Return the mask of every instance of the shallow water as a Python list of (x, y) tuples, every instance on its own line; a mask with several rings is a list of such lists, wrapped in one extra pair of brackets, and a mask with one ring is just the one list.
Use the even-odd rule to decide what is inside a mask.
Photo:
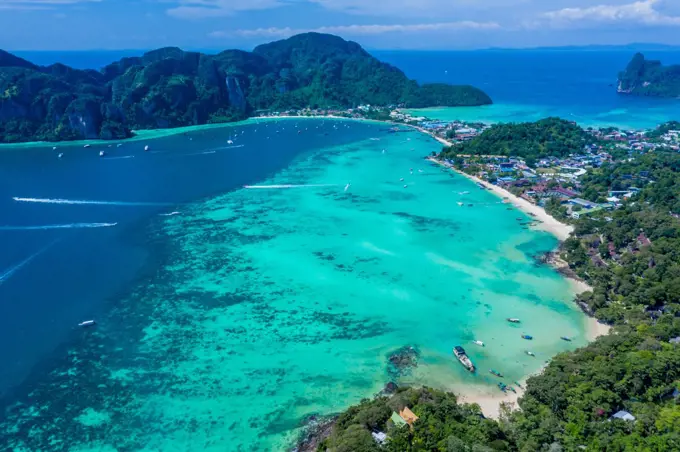
[[(265, 188), (241, 188), (185, 205), (177, 216), (154, 216), (133, 232), (148, 254), (144, 273), (101, 312), (97, 329), (77, 332), (4, 401), (9, 408), (0, 422), (0, 441), (22, 450), (278, 450), (290, 444), (309, 415), (332, 413), (375, 393), (392, 378), (386, 356), (402, 346), (415, 346), (421, 353), (419, 368), (398, 381), (460, 387), (497, 382), (487, 372), (490, 367), (504, 372), (509, 382), (539, 368), (544, 361), (557, 352), (584, 344), (585, 317), (572, 306), (570, 284), (552, 270), (535, 264), (533, 257), (556, 246), (554, 237), (521, 226), (531, 219), (499, 202), (498, 198), (459, 176), (431, 165), (422, 158), (441, 146), (428, 137), (412, 131), (388, 135), (380, 125), (339, 122), (332, 129), (347, 142), (330, 146), (314, 146), (297, 154), (291, 164), (248, 184)], [(470, 375), (452, 358), (451, 347), (462, 343), (480, 369), (477, 375)], [(522, 326), (508, 325), (505, 317), (522, 317)], [(484, 349), (469, 344), (474, 338), (487, 342)], [(558, 339), (563, 334), (576, 338), (570, 345)], [(523, 354), (529, 346), (539, 356), (534, 359)], [(519, 337), (523, 333), (535, 335), (532, 344)]]

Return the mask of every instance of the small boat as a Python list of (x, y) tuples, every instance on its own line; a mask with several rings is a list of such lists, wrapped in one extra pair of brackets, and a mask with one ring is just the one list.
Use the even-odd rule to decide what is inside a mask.
[(473, 207), (473, 204), (468, 204), (468, 207)]
[(511, 386), (509, 386), (506, 388), (516, 394), (518, 392)]
[(407, 185), (402, 186), (405, 188), (406, 188), (409, 186)]
[(517, 324), (521, 322), (520, 319), (516, 318), (507, 318), (506, 320), (511, 323), (515, 323)]
[(522, 335), (521, 337), (526, 340), (533, 340), (533, 337), (530, 335)]
[(523, 384), (521, 384), (517, 381), (513, 382), (520, 388), (524, 387), (521, 385)]
[(405, 178), (400, 178), (400, 182), (401, 180), (403, 183), (404, 179)]
[(100, 157), (103, 157), (107, 154), (103, 151), (100, 151), (99, 154)]
[(56, 150), (57, 148), (55, 145), (52, 149), (52, 150)]
[(383, 148), (382, 153), (383, 154), (385, 154), (385, 150)]
[(493, 369), (489, 370), (490, 373), (498, 377), (502, 378), (504, 376), (501, 373)]
[(229, 139), (227, 142), (227, 144), (232, 145), (234, 143), (233, 140)]
[(345, 186), (344, 190), (345, 192), (348, 191), (349, 187), (350, 189), (351, 184), (349, 183)]
[(418, 172), (421, 173), (424, 171), (421, 169), (419, 169)]
[(506, 392), (507, 387), (504, 383), (500, 382), (498, 384), (499, 389), (504, 392)]
[(88, 321), (84, 321), (78, 324), (79, 327), (90, 327), (96, 325), (96, 322), (93, 320), (86, 320)]
[(484, 342), (478, 340), (474, 340), (473, 343), (476, 345), (483, 347), (485, 346)]
[(460, 202), (456, 203), (460, 206), (464, 206), (464, 203)]
[(453, 349), (454, 354), (461, 364), (467, 368), (471, 372), (475, 372), (475, 367), (474, 365), (467, 355), (463, 347), (459, 346), (455, 346)]
[(63, 153), (59, 153), (58, 156), (59, 160), (60, 159), (62, 158), (64, 154)]
[(561, 339), (565, 341), (570, 342), (572, 341), (572, 339), (568, 337), (562, 336)]
[(526, 351), (526, 354), (533, 357), (537, 356), (534, 354), (536, 353), (534, 353), (530, 351)]
[(149, 151), (149, 145), (146, 145), (144, 149), (145, 153), (147, 151)]
[(89, 148), (92, 146), (90, 144), (86, 144), (85, 146), (84, 144), (84, 148)]
[(118, 143), (116, 147), (120, 147), (123, 145), (119, 143), (119, 145)]

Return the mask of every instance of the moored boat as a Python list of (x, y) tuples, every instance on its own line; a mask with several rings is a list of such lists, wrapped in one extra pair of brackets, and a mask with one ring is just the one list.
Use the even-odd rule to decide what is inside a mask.
[(526, 340), (533, 340), (533, 337), (530, 335), (525, 335), (527, 334), (521, 336), (521, 337)]
[(483, 347), (485, 346), (484, 342), (478, 340), (474, 340), (473, 343), (476, 345)]
[(508, 386), (501, 382), (499, 382), (498, 385), (499, 389), (504, 392), (506, 392), (507, 387)]
[(571, 342), (572, 340), (571, 338), (564, 336), (562, 336), (561, 339), (568, 342)]
[(454, 354), (461, 364), (462, 364), (471, 372), (475, 372), (475, 367), (474, 365), (467, 355), (465, 350), (460, 346), (456, 346), (452, 349)]
[(501, 378), (503, 377), (503, 374), (493, 369), (492, 369), (488, 371), (494, 375)]
[(507, 318), (506, 320), (511, 323), (519, 323), (521, 322), (520, 319), (516, 318)]

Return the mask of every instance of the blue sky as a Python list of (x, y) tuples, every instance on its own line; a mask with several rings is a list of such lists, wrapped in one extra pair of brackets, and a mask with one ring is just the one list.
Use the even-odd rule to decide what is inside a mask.
[(257, 44), (283, 38), (302, 31), (321, 31), (340, 35), (374, 49), (462, 49), (496, 47), (523, 47), (651, 42), (680, 45), (680, 0), (269, 0), (0, 0), (0, 49), (15, 50), (145, 49), (171, 45), (195, 49), (250, 48)]

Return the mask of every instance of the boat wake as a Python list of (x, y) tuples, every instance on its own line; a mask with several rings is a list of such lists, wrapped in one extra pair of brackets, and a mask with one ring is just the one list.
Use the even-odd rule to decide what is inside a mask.
[(130, 206), (134, 207), (145, 206), (165, 206), (172, 205), (169, 203), (139, 202), (109, 201), (83, 200), (58, 199), (44, 198), (33, 198), (13, 197), (13, 200), (17, 202), (32, 203), (53, 204), (76, 205), (99, 205), (122, 206)]
[(168, 217), (171, 216), (180, 215), (181, 213), (177, 211), (174, 211), (174, 212), (159, 214), (160, 216), (164, 216)]
[(136, 157), (134, 156), (121, 156), (119, 157), (107, 157), (103, 160), (115, 160), (130, 159)]
[(320, 187), (336, 187), (340, 184), (311, 184), (293, 185), (287, 184), (285, 185), (245, 185), (244, 188), (249, 189), (289, 189), (293, 188)]
[(56, 243), (60, 240), (56, 240), (51, 243), (27, 258), (12, 267), (0, 274), (0, 286), (13, 275), (22, 268), (28, 264), (34, 259), (46, 251)]
[(100, 228), (107, 227), (114, 227), (119, 223), (73, 223), (71, 224), (58, 224), (54, 225), (32, 226), (0, 226), (0, 231), (18, 231), (41, 230), (66, 229)]

